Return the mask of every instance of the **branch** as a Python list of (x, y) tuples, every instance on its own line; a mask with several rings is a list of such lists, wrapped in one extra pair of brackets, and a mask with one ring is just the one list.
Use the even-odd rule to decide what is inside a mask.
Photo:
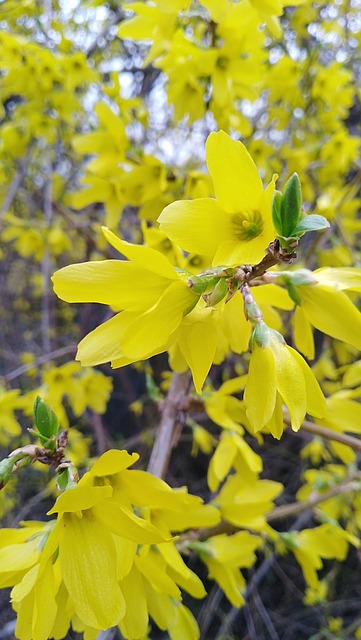
[(170, 387), (161, 409), (161, 419), (155, 441), (150, 458), (147, 471), (156, 476), (162, 478), (165, 476), (167, 470), (172, 448), (174, 447), (177, 428), (182, 428), (184, 421), (184, 407), (189, 387), (190, 379), (188, 373), (174, 373)]
[[(313, 434), (327, 439), (336, 441), (348, 446), (357, 451), (361, 451), (361, 439), (356, 438), (352, 436), (339, 432), (334, 431), (311, 422), (311, 421), (304, 420), (302, 424), (301, 429), (308, 432)], [(289, 420), (285, 416), (285, 422), (289, 423)]]
[(358, 472), (349, 476), (342, 482), (333, 486), (329, 490), (322, 493), (313, 492), (306, 501), (277, 506), (267, 515), (267, 521), (268, 523), (291, 516), (298, 515), (316, 506), (321, 503), (326, 501), (341, 494), (344, 494), (354, 490), (359, 490), (359, 484), (361, 480), (361, 472)]
[(0, 382), (6, 385), (9, 382), (15, 379), (25, 373), (41, 365), (60, 357), (76, 352), (76, 345), (70, 345), (50, 352), (37, 358), (33, 362), (22, 365), (14, 370), (8, 374), (0, 377)]

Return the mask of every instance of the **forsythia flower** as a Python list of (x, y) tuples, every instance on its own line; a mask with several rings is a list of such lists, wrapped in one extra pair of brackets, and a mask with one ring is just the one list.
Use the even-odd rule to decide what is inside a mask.
[(326, 402), (318, 383), (311, 370), (300, 354), (286, 344), (282, 336), (278, 332), (269, 329), (263, 324), (256, 327), (252, 341), (252, 350), (248, 377), (244, 395), (248, 420), (254, 432), (260, 431), (266, 426), (275, 438), (280, 438), (283, 428), (282, 400), (286, 405), (290, 413), (291, 427), (296, 431), (300, 428), (306, 412), (317, 417), (321, 417), (327, 412)]
[(251, 157), (242, 143), (231, 139), (225, 132), (221, 131), (209, 135), (206, 146), (207, 165), (213, 181), (216, 198), (203, 198), (175, 202), (166, 207), (158, 219), (162, 230), (185, 250), (200, 254), (213, 256), (213, 265), (234, 265), (256, 263), (262, 259), (269, 244), (275, 236), (271, 213), (273, 195), (275, 187), (273, 180), (264, 191), (260, 176)]
[(296, 308), (295, 317), (295, 341), (298, 349), (310, 359), (314, 359), (314, 346), (311, 325), (320, 331), (354, 346), (361, 350), (361, 313), (343, 290), (348, 290), (356, 292), (361, 292), (361, 268), (322, 268), (312, 272), (313, 283), (296, 286), (296, 294), (299, 298), (299, 304)]
[(323, 567), (322, 558), (327, 559), (336, 559), (340, 561), (345, 560), (350, 543), (359, 548), (359, 542), (357, 538), (344, 530), (339, 526), (327, 523), (312, 529), (305, 529), (300, 532), (293, 532), (280, 535), (293, 552), (302, 569), (307, 584), (312, 588), (317, 588), (318, 582), (317, 571)]
[[(161, 629), (168, 631), (172, 640), (182, 637), (198, 639), (199, 631), (193, 616), (183, 604), (180, 588), (185, 589), (195, 598), (203, 598), (206, 594), (202, 581), (187, 567), (173, 543), (169, 528), (185, 529), (195, 526), (213, 526), (219, 522), (219, 511), (212, 505), (203, 505), (201, 499), (184, 491), (174, 491), (164, 482), (143, 471), (129, 471), (129, 467), (139, 458), (137, 454), (130, 455), (125, 451), (108, 451), (96, 462), (91, 471), (85, 474), (77, 486), (68, 489), (60, 495), (49, 514), (57, 513), (57, 520), (47, 523), (31, 523), (18, 530), (4, 530), (0, 532), (0, 587), (13, 586), (11, 596), (13, 605), (18, 614), (16, 634), (20, 640), (46, 640), (50, 637), (64, 638), (71, 624), (76, 631), (85, 631), (91, 639), (101, 630), (118, 624), (125, 638), (133, 640), (146, 636), (150, 614)], [(135, 507), (139, 513), (144, 512), (144, 517), (134, 514)]]
[(246, 584), (239, 567), (249, 568), (255, 563), (256, 559), (255, 551), (261, 544), (261, 539), (253, 535), (246, 531), (242, 531), (230, 536), (223, 534), (211, 537), (209, 540), (203, 543), (195, 543), (195, 549), (199, 551), (200, 557), (207, 567), (208, 571), (208, 577), (215, 580), (219, 585), (233, 606), (238, 607), (242, 606), (245, 601), (241, 591), (245, 590)]
[(109, 229), (104, 229), (104, 233), (109, 242), (119, 251), (128, 257), (131, 261), (108, 260), (68, 266), (55, 273), (53, 279), (55, 292), (63, 299), (69, 302), (97, 302), (110, 305), (116, 311), (122, 311), (87, 335), (79, 344), (77, 357), (83, 365), (99, 364), (111, 361), (113, 367), (120, 367), (165, 351), (171, 343), (172, 336), (182, 323), (183, 318), (197, 302), (199, 298), (182, 279), (164, 255), (148, 247), (133, 245), (119, 239)]

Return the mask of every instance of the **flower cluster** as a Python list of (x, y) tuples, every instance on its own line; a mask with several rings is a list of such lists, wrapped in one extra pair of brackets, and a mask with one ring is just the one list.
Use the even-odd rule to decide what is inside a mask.
[(12, 586), (11, 599), (17, 616), (16, 636), (21, 639), (46, 640), (50, 637), (64, 638), (71, 624), (75, 630), (85, 632), (86, 638), (95, 638), (100, 630), (119, 625), (123, 636), (130, 640), (142, 637), (146, 634), (150, 616), (161, 629), (168, 630), (171, 638), (198, 638), (198, 628), (192, 615), (182, 603), (181, 589), (186, 589), (194, 598), (203, 598), (206, 594), (203, 583), (185, 564), (175, 546), (171, 531), (180, 531), (195, 526), (214, 526), (220, 519), (218, 508), (201, 504), (203, 500), (184, 491), (174, 491), (164, 482), (142, 471), (128, 470), (140, 456), (122, 451), (110, 450), (103, 455), (83, 477), (77, 486), (69, 488), (59, 496), (49, 515), (57, 514), (57, 519), (46, 523), (28, 523), (19, 530), (5, 529), (1, 531), (0, 550), (0, 583), (2, 587)]

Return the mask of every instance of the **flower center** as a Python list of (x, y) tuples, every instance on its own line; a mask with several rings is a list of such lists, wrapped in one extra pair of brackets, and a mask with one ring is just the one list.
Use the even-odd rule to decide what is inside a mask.
[(253, 210), (249, 212), (236, 213), (232, 217), (232, 225), (234, 234), (238, 240), (247, 241), (251, 240), (260, 235), (263, 230), (263, 220), (261, 214), (258, 210)]

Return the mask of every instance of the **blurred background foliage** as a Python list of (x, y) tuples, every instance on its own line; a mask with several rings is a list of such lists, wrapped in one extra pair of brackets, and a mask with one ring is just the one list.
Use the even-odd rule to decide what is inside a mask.
[[(204, 143), (210, 132), (221, 128), (244, 142), (267, 183), (276, 171), (282, 185), (295, 170), (300, 176), (307, 211), (323, 214), (332, 223), (329, 231), (311, 237), (300, 248), (299, 268), (360, 266), (360, 242), (361, 0), (318, 1), (254, 0), (177, 0), (127, 3), (99, 0), (0, 0), (0, 320), (0, 445), (3, 454), (27, 441), (26, 428), (31, 425), (33, 399), (39, 394), (54, 407), (64, 428), (70, 427), (70, 457), (82, 469), (90, 458), (113, 446), (139, 451), (147, 462), (158, 420), (158, 406), (170, 383), (166, 356), (112, 372), (109, 367), (83, 368), (73, 360), (78, 340), (110, 315), (101, 305), (70, 306), (56, 299), (49, 279), (55, 270), (72, 262), (114, 257), (100, 231), (104, 224), (130, 242), (144, 242), (176, 261), (178, 250), (158, 228), (156, 220), (163, 208), (175, 199), (211, 196), (213, 187), (204, 165)], [(232, 609), (217, 586), (211, 586), (209, 600), (197, 612), (204, 638), (361, 638), (359, 567), (356, 550), (342, 563), (327, 564), (316, 588), (307, 587), (290, 554), (282, 558), (284, 547), (250, 571), (250, 597), (244, 610)], [(297, 436), (286, 433), (280, 444), (269, 438), (251, 445), (263, 460), (265, 476), (286, 486), (282, 501), (305, 500), (313, 491), (325, 491), (357, 473), (357, 458), (350, 447), (331, 445), (302, 431)], [(212, 370), (203, 403), (188, 420), (170, 464), (167, 480), (176, 487), (186, 483), (191, 491), (205, 496), (208, 462), (227, 420), (240, 423), (237, 389), (228, 393), (220, 386), (234, 375), (244, 376), (247, 361), (233, 355)], [(335, 395), (335, 414), (340, 421), (345, 409), (337, 407), (337, 393), (354, 402), (347, 430), (359, 432), (360, 361), (356, 348), (316, 333), (316, 357), (312, 368), (329, 396)], [(56, 487), (41, 470), (29, 468), (21, 479), (12, 481), (0, 495), (0, 515), (6, 527), (26, 517), (38, 518)], [(356, 492), (337, 495), (318, 507), (318, 514), (341, 522), (350, 533), (358, 535), (361, 524), (361, 504)], [(269, 318), (293, 342), (289, 311), (269, 307)], [(201, 271), (202, 256), (189, 255), (188, 269)], [(295, 528), (309, 527), (313, 516), (305, 514)], [(14, 616), (3, 604), (2, 626)], [(288, 518), (285, 525), (294, 528), (294, 519)]]

